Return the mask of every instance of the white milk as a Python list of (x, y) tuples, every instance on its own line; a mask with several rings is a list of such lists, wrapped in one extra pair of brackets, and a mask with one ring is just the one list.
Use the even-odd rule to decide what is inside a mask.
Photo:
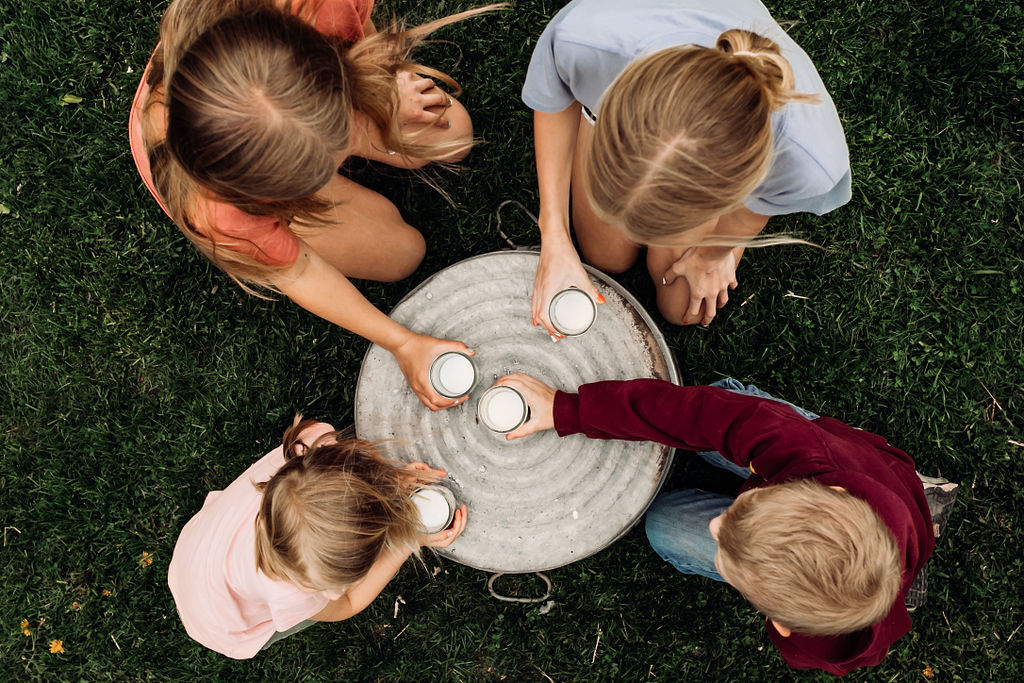
[(442, 530), (449, 524), (451, 509), (448, 502), (441, 492), (435, 489), (423, 488), (413, 493), (413, 500), (419, 511), (421, 522), (426, 533), (432, 534)]
[(457, 352), (445, 352), (438, 356), (431, 365), (430, 372), (430, 380), (433, 387), (437, 392), (447, 397), (454, 398), (465, 395), (472, 387), (476, 378), (475, 369), (469, 357)]
[(513, 430), (523, 422), (526, 414), (527, 407), (523, 398), (517, 391), (508, 387), (501, 386), (493, 388), (487, 392), (481, 401), (480, 406), (481, 417), (486, 425), (491, 429), (498, 432), (508, 432)]
[(589, 295), (579, 289), (568, 289), (560, 291), (552, 301), (549, 311), (549, 317), (554, 327), (560, 332), (566, 335), (576, 335), (581, 334), (589, 328), (595, 319), (596, 309)]
[(439, 371), (439, 381), (447, 394), (459, 396), (466, 394), (472, 386), (475, 376), (472, 362), (466, 357), (460, 354), (452, 354), (444, 358)]

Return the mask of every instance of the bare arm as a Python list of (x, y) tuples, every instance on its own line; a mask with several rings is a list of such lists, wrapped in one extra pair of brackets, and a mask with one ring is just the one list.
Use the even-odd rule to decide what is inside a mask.
[(596, 300), (600, 296), (590, 281), (574, 248), (570, 234), (569, 204), (571, 180), (580, 116), (581, 104), (575, 102), (566, 109), (556, 113), (534, 112), (534, 141), (540, 203), (539, 220), (542, 248), (534, 285), (532, 304), (533, 322), (542, 324), (552, 336), (557, 335), (548, 318), (548, 307), (553, 296), (562, 289), (575, 286), (587, 292)]
[(579, 102), (575, 102), (566, 109), (558, 113), (534, 112), (534, 142), (540, 202), (539, 218), (542, 241), (545, 245), (552, 244), (571, 245), (569, 229), (569, 212), (570, 182), (581, 108)]
[[(387, 551), (377, 558), (367, 575), (349, 587), (345, 594), (329, 603), (325, 608), (311, 618), (315, 621), (338, 621), (346, 619), (362, 611), (373, 601), (396, 574), (411, 553), (408, 549)], [(462, 505), (456, 512), (452, 523), (449, 528), (433, 535), (421, 537), (421, 545), (441, 548), (449, 546), (464, 530), (468, 519), (466, 506)]]
[(377, 560), (364, 578), (352, 585), (344, 595), (332, 601), (322, 610), (310, 619), (316, 621), (340, 621), (351, 617), (365, 609), (377, 596), (396, 574), (410, 554), (408, 550), (387, 552)]
[(451, 401), (436, 394), (430, 386), (428, 372), (430, 361), (445, 350), (466, 351), (466, 346), (460, 342), (442, 340), (413, 332), (394, 321), (372, 305), (344, 275), (325, 261), (304, 242), (294, 266), (275, 274), (271, 282), (284, 294), (308, 311), (357, 334), (380, 346), (393, 354), (413, 390), (424, 404), (434, 410), (453, 405)]

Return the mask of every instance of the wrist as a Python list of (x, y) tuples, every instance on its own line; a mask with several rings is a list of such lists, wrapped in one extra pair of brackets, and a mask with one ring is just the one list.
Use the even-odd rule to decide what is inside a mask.
[(571, 243), (569, 220), (565, 214), (558, 212), (547, 212), (542, 209), (538, 218), (538, 225), (541, 235), (542, 242), (549, 241), (559, 241)]
[(734, 247), (726, 246), (697, 246), (695, 250), (696, 255), (706, 262), (718, 262), (724, 260), (731, 252)]
[(566, 256), (571, 255), (578, 258), (575, 247), (567, 230), (565, 231), (552, 229), (546, 233), (541, 231), (541, 250), (548, 255), (557, 256)]
[(380, 340), (371, 340), (393, 355), (397, 356), (407, 344), (419, 335), (396, 323), (395, 324), (395, 329), (388, 330), (386, 334)]

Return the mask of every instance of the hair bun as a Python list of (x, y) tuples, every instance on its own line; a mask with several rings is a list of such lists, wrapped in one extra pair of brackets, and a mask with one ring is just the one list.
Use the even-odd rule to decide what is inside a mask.
[(737, 58), (742, 58), (742, 62), (761, 83), (770, 100), (770, 108), (773, 110), (789, 102), (797, 101), (818, 102), (817, 96), (795, 92), (795, 79), (791, 66), (782, 54), (779, 45), (769, 38), (742, 29), (731, 29), (721, 34), (716, 41), (716, 49)]

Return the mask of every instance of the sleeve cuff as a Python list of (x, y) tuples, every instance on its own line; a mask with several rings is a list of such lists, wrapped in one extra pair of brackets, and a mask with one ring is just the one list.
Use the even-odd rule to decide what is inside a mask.
[(555, 396), (553, 404), (553, 420), (555, 429), (559, 436), (565, 436), (581, 432), (579, 413), (580, 400), (578, 394), (569, 394), (558, 390)]

